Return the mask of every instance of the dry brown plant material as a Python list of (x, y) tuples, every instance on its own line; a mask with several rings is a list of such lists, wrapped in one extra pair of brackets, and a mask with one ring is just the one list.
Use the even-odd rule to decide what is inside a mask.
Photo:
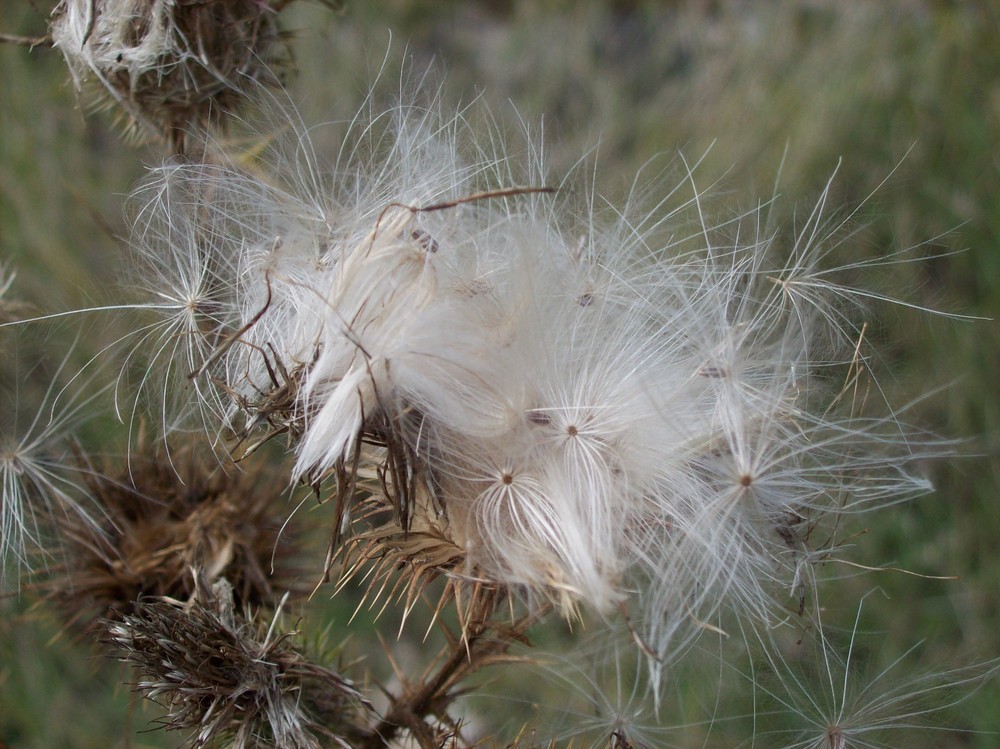
[(54, 9), (51, 30), (52, 44), (63, 52), (78, 89), (88, 84), (96, 104), (120, 108), (134, 134), (145, 136), (156, 134), (164, 138), (175, 152), (185, 152), (190, 132), (221, 124), (225, 116), (239, 109), (250, 86), (278, 83), (276, 71), (291, 69), (291, 56), (278, 23), (278, 15), (292, 0), (62, 0)]
[(455, 595), (460, 614), (460, 632), (454, 633), (438, 620), (438, 630), (445, 634), (446, 642), (432, 661), (416, 678), (409, 674), (387, 653), (401, 687), (390, 698), (390, 704), (380, 721), (366, 732), (355, 745), (357, 749), (373, 749), (396, 745), (397, 738), (407, 738), (421, 749), (472, 746), (462, 735), (461, 721), (449, 715), (448, 708), (462, 695), (475, 689), (467, 680), (482, 669), (490, 666), (526, 660), (520, 656), (510, 654), (509, 650), (516, 643), (528, 645), (527, 630), (549, 612), (546, 607), (515, 618), (503, 614), (504, 605), (510, 603), (506, 590), (488, 584), (474, 583), (469, 586), (468, 597), (463, 600), (460, 587)]
[(135, 691), (166, 708), (165, 729), (192, 731), (187, 747), (231, 746), (237, 749), (270, 746), (286, 749), (313, 749), (333, 745), (350, 747), (370, 706), (353, 684), (334, 670), (314, 664), (292, 645), (293, 633), (278, 631), (277, 616), (268, 623), (239, 613), (234, 606), (231, 588), (223, 578), (207, 588), (201, 579), (198, 594), (187, 604), (168, 598), (142, 599), (121, 620), (108, 622), (108, 641), (120, 651), (120, 657), (136, 669)]
[(132, 457), (129, 466), (119, 467), (118, 472), (88, 470), (85, 485), (101, 512), (99, 533), (69, 513), (59, 520), (65, 560), (42, 585), (72, 621), (84, 624), (96, 617), (112, 617), (130, 612), (138, 598), (153, 596), (187, 601), (195, 592), (191, 570), (197, 570), (210, 584), (223, 577), (231, 583), (236, 603), (241, 606), (273, 606), (283, 592), (300, 590), (294, 555), (293, 530), (284, 527), (290, 510), (284, 495), (287, 481), (264, 462), (239, 468), (220, 464), (217, 457), (191, 444), (167, 454), (164, 450)]

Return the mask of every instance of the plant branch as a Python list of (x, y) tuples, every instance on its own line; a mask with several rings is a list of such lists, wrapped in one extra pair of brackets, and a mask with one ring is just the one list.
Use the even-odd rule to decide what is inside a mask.
[[(494, 588), (486, 589), (480, 588), (474, 591), (463, 622), (463, 632), (461, 636), (449, 638), (449, 642), (417, 683), (407, 684), (400, 673), (403, 686), (401, 694), (391, 697), (390, 708), (379, 722), (367, 732), (358, 744), (358, 749), (384, 749), (402, 729), (408, 729), (421, 746), (430, 749), (437, 749), (438, 745), (433, 739), (434, 731), (424, 720), (429, 715), (444, 716), (447, 705), (458, 695), (454, 690), (457, 685), (481, 668), (507, 659), (505, 653), (515, 641), (526, 642), (525, 631), (545, 616), (547, 608), (525, 615), (509, 625), (500, 625), (491, 618), (504, 593)], [(434, 671), (436, 662), (441, 664)]]
[(39, 37), (32, 37), (9, 34), (4, 33), (0, 33), (0, 42), (31, 47), (53, 47), (52, 39), (47, 35)]

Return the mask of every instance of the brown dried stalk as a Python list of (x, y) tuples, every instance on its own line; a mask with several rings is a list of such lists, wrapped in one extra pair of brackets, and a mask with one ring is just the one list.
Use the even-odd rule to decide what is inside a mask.
[(37, 47), (52, 47), (52, 41), (49, 36), (33, 37), (29, 37), (18, 35), (4, 33), (0, 33), (0, 43), (7, 43), (22, 46), (27, 46), (32, 48)]
[(492, 665), (523, 660), (507, 652), (514, 643), (528, 644), (526, 631), (544, 616), (547, 610), (537, 609), (507, 624), (499, 622), (498, 611), (507, 601), (507, 591), (492, 585), (476, 583), (471, 586), (468, 606), (458, 608), (465, 613), (461, 618), (461, 632), (457, 635), (449, 632), (444, 625), (439, 626), (449, 639), (435, 659), (416, 680), (412, 679), (389, 657), (401, 685), (400, 693), (390, 696), (390, 706), (379, 722), (368, 730), (355, 744), (355, 749), (380, 749), (392, 745), (393, 740), (405, 732), (423, 749), (441, 749), (449, 738), (452, 745), (456, 744), (460, 735), (460, 727), (447, 711), (449, 706), (469, 688), (461, 686), (480, 669)]

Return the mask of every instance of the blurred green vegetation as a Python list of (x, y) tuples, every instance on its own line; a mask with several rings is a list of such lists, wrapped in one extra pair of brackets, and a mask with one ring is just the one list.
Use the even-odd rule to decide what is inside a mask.
[[(701, 188), (721, 192), (733, 215), (779, 193), (771, 218), (792, 227), (801, 222), (832, 173), (837, 172), (830, 204), (850, 218), (851, 238), (831, 251), (831, 266), (907, 249), (910, 259), (856, 282), (916, 305), (986, 319), (958, 320), (897, 306), (872, 304), (870, 336), (878, 382), (892, 406), (912, 404), (906, 419), (959, 443), (956, 457), (927, 464), (935, 494), (866, 519), (868, 533), (853, 539), (852, 561), (873, 566), (890, 565), (925, 575), (960, 575), (952, 582), (892, 572), (865, 575), (829, 564), (828, 575), (845, 577), (825, 593), (826, 620), (850, 627), (861, 595), (879, 588), (865, 603), (860, 630), (882, 634), (879, 646), (859, 655), (873, 672), (922, 641), (903, 669), (954, 665), (1000, 654), (1000, 549), (992, 534), (1000, 528), (1000, 210), (1000, 10), (990, 1), (956, 3), (928, 0), (572, 3), (491, 2), (435, 3), (424, 0), (366, 3), (350, 0), (343, 14), (305, 3), (289, 16), (299, 73), (288, 85), (307, 122), (348, 118), (386, 58), (384, 77), (397, 80), (403, 61), (414, 80), (430, 65), (446, 102), (480, 100), (504, 122), (543, 123), (551, 173), (561, 176), (587, 154), (596, 154), (596, 188), (616, 204), (629, 194), (635, 174), (660, 154), (672, 181), (686, 177), (678, 152), (692, 163), (707, 153), (693, 176)], [(107, 115), (88, 115), (73, 92), (58, 52), (0, 44), (0, 259), (20, 274), (10, 294), (46, 312), (113, 300), (121, 264), (122, 198), (156, 152), (126, 145)], [(18, 601), (0, 602), (0, 742), (12, 747), (171, 746), (178, 738), (143, 732), (150, 716), (128, 704), (120, 670), (59, 637), (42, 612), (30, 616)], [(991, 684), (947, 715), (948, 721), (977, 732), (997, 731), (1000, 688)], [(0, 32), (44, 34), (45, 14), (37, 0), (6, 3)], [(997, 734), (971, 733), (953, 738), (934, 733), (912, 746), (999, 746)], [(710, 687), (706, 696), (693, 695), (679, 721), (703, 721), (713, 714)], [(733, 745), (743, 723), (720, 721), (707, 745)], [(740, 679), (720, 678), (745, 716), (754, 708)], [(679, 746), (701, 746), (706, 739), (693, 729)], [(97, 324), (96, 340), (80, 344), (98, 349), (106, 332)], [(531, 695), (515, 700), (531, 714)]]

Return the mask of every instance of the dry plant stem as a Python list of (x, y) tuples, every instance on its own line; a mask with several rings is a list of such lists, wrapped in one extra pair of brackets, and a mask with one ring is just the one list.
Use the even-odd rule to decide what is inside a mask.
[(393, 664), (402, 683), (402, 693), (391, 698), (390, 707), (382, 719), (359, 740), (356, 749), (382, 749), (388, 746), (401, 730), (408, 730), (423, 749), (439, 749), (441, 743), (435, 739), (435, 731), (424, 719), (431, 714), (447, 725), (453, 720), (447, 715), (447, 707), (459, 694), (456, 687), (482, 667), (512, 659), (504, 654), (515, 641), (526, 642), (525, 632), (547, 614), (548, 606), (527, 614), (507, 626), (498, 624), (493, 617), (499, 604), (507, 598), (505, 592), (493, 587), (487, 588), (476, 582), (462, 622), (463, 633), (460, 637), (450, 636), (448, 642), (416, 683), (408, 682), (400, 669)]
[[(52, 42), (51, 38), (47, 36), (37, 37), (29, 37), (3, 33), (0, 33), (0, 42), (13, 44), (22, 46), (35, 47), (52, 47)], [(0, 748), (2, 748), (2, 743), (0, 743)]]

